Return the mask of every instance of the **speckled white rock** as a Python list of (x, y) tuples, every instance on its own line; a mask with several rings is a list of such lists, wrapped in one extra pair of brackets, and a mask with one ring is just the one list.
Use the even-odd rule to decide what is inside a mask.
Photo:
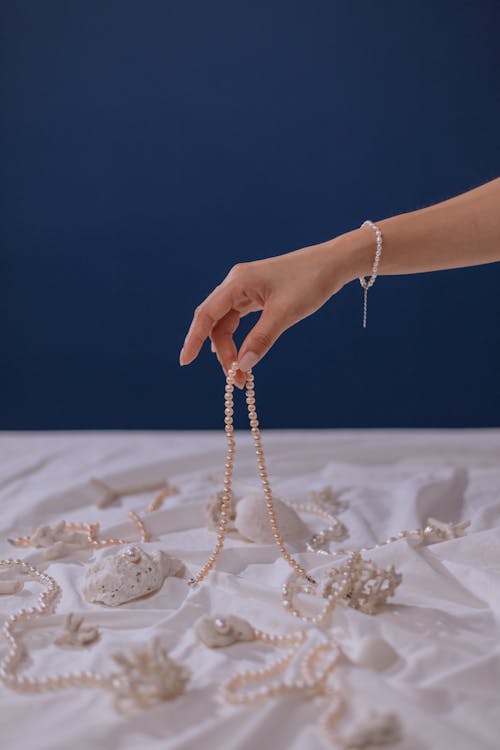
[(251, 641), (255, 639), (254, 630), (250, 624), (245, 620), (234, 615), (220, 616), (202, 615), (195, 624), (195, 631), (198, 637), (204, 644), (210, 648), (215, 648), (227, 646), (239, 641)]
[(102, 557), (88, 568), (83, 587), (83, 594), (88, 601), (100, 603), (110, 606), (116, 606), (138, 598), (160, 589), (167, 576), (183, 576), (185, 569), (183, 563), (160, 550), (147, 553), (137, 545), (132, 545)]
[[(271, 544), (274, 540), (266, 505), (265, 496), (253, 494), (241, 498), (236, 507), (235, 525), (240, 535), (246, 539), (256, 543)], [(310, 532), (296, 512), (277, 498), (274, 499), (276, 514), (282, 537), (284, 541), (299, 540), (308, 537)]]

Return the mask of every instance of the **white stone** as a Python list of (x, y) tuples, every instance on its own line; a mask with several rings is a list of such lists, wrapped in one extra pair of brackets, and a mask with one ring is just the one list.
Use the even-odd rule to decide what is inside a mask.
[(197, 636), (204, 644), (210, 648), (215, 648), (227, 646), (239, 641), (252, 641), (255, 637), (253, 628), (245, 619), (232, 615), (223, 616), (221, 615), (211, 616), (206, 614), (199, 618), (195, 624), (195, 631)]
[(363, 667), (380, 671), (386, 669), (399, 657), (391, 645), (384, 639), (378, 636), (372, 636), (368, 635), (363, 637), (354, 644), (343, 646), (343, 650), (352, 662)]
[[(270, 544), (274, 542), (273, 534), (267, 509), (265, 496), (254, 494), (242, 497), (236, 506), (235, 526), (240, 535), (252, 542), (263, 544)], [(277, 498), (273, 499), (280, 532), (284, 541), (299, 540), (309, 536), (310, 531), (295, 511)]]
[(100, 603), (110, 606), (116, 606), (138, 598), (160, 589), (166, 577), (171, 576), (182, 576), (185, 571), (184, 563), (160, 550), (147, 553), (138, 545), (129, 545), (102, 557), (87, 569), (83, 589), (83, 594), (88, 601)]
[(0, 594), (6, 595), (20, 592), (23, 587), (22, 581), (18, 579), (9, 580), (1, 579), (0, 582)]

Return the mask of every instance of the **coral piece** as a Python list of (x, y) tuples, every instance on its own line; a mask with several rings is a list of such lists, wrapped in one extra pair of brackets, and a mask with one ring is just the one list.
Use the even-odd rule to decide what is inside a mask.
[[(207, 526), (209, 530), (216, 532), (218, 531), (220, 522), (220, 515), (223, 498), (223, 490), (210, 494), (205, 507), (205, 513), (207, 522)], [(232, 493), (228, 517), (227, 532), (234, 532), (236, 529), (235, 525), (236, 511), (236, 505), (239, 499)]]
[(466, 530), (470, 525), (471, 522), (466, 520), (458, 523), (448, 523), (429, 517), (425, 527), (422, 531), (423, 541), (428, 544), (454, 539), (465, 536), (467, 534)]
[[(235, 525), (239, 533), (246, 539), (256, 543), (265, 544), (271, 544), (275, 542), (266, 506), (265, 495), (255, 494), (244, 497), (237, 503)], [(276, 497), (274, 503), (276, 515), (278, 522), (281, 536), (285, 541), (305, 539), (309, 534), (309, 530), (295, 511)]]
[(239, 617), (231, 615), (222, 617), (218, 616), (202, 615), (195, 624), (195, 631), (197, 636), (204, 644), (210, 648), (217, 648), (231, 645), (238, 641), (251, 641), (255, 639), (255, 632), (252, 626), (245, 620)]
[(73, 551), (88, 547), (88, 537), (84, 532), (72, 530), (68, 524), (63, 519), (53, 526), (47, 525), (41, 525), (28, 537), (23, 537), (19, 539), (9, 539), (8, 541), (15, 546), (31, 546), (45, 549), (44, 556), (48, 560), (61, 558)]
[(362, 611), (368, 614), (374, 614), (380, 605), (385, 603), (388, 597), (394, 595), (396, 587), (402, 582), (402, 575), (396, 572), (393, 564), (385, 569), (378, 569), (372, 561), (363, 559), (359, 552), (350, 553), (347, 561), (343, 566), (329, 569), (322, 584), (320, 594), (326, 598), (332, 597), (337, 602)]
[(113, 654), (113, 659), (121, 669), (120, 673), (116, 675), (113, 680), (114, 703), (116, 708), (122, 712), (132, 707), (148, 708), (165, 701), (174, 699), (183, 693), (188, 680), (188, 673), (185, 667), (177, 664), (160, 645), (159, 639), (155, 636), (145, 648), (135, 649), (130, 657), (120, 653)]
[(360, 722), (357, 728), (342, 736), (341, 741), (341, 745), (347, 749), (355, 749), (364, 748), (371, 745), (383, 745), (399, 741), (401, 737), (400, 726), (398, 718), (394, 713), (386, 713), (370, 712), (366, 718)]
[(309, 500), (314, 503), (320, 508), (333, 515), (335, 515), (347, 509), (349, 503), (339, 500), (337, 495), (333, 490), (331, 486), (326, 486), (320, 490), (313, 490), (308, 493)]
[[(111, 488), (104, 480), (92, 476), (88, 481), (102, 494), (96, 503), (97, 507), (102, 508), (109, 507), (116, 500), (122, 497), (137, 494), (142, 494), (150, 491), (161, 490), (160, 495), (153, 501), (152, 505), (159, 506), (165, 497), (178, 492), (177, 488), (170, 485), (167, 480), (162, 480), (154, 482), (145, 483), (141, 485), (125, 487), (118, 489)], [(154, 510), (158, 508), (149, 506), (148, 510)]]
[(62, 633), (55, 639), (54, 643), (59, 646), (66, 647), (80, 647), (89, 645), (97, 640), (99, 636), (99, 631), (97, 627), (82, 627), (84, 616), (77, 616), (73, 613), (69, 613), (66, 618)]
[(83, 594), (88, 601), (101, 603), (110, 606), (116, 606), (136, 599), (160, 589), (166, 577), (171, 576), (182, 576), (185, 571), (184, 563), (162, 551), (153, 551), (150, 555), (137, 545), (132, 545), (102, 557), (88, 568), (83, 587)]

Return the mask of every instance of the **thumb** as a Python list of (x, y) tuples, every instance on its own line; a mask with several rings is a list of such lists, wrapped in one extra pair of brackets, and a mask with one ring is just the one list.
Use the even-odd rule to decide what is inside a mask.
[(237, 358), (239, 371), (246, 372), (252, 368), (269, 350), (287, 326), (282, 316), (278, 315), (275, 310), (270, 307), (266, 307), (261, 314), (258, 321), (248, 334), (241, 346)]

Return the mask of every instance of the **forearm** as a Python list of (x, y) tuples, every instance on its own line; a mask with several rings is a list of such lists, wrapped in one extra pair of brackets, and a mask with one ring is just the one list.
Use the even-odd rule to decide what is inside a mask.
[[(423, 209), (381, 220), (374, 219), (383, 234), (383, 250), (378, 274), (409, 274), (476, 265), (500, 261), (500, 178), (479, 187), (453, 198)], [(365, 226), (320, 245), (324, 248), (332, 247), (332, 254), (342, 266), (346, 281), (370, 275), (374, 257), (375, 241), (373, 230)]]

